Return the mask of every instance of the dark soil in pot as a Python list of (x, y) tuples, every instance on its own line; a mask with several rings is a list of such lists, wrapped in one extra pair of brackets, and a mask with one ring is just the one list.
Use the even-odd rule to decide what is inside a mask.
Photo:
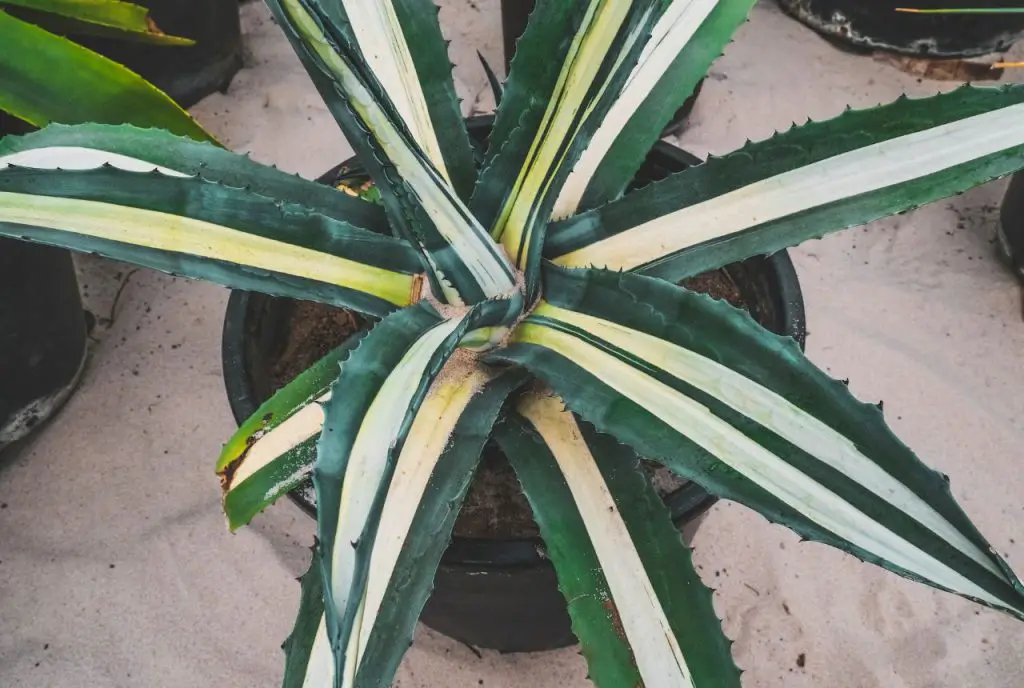
[[(931, 0), (927, 2), (909, 3), (904, 0), (777, 0), (784, 10), (825, 36), (857, 49), (868, 50), (884, 50), (913, 55), (937, 57), (969, 57), (1005, 51), (1024, 33), (1024, 15), (926, 15), (896, 12), (899, 7), (919, 7), (933, 9), (971, 7), (972, 3), (961, 0)], [(996, 8), (1020, 7), (1019, 0), (989, 0), (972, 5)]]

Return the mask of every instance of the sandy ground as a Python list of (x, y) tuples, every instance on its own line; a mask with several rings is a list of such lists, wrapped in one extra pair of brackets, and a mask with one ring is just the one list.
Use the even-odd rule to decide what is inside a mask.
[[(0, 685), (4, 688), (247, 688), (277, 685), (283, 665), (279, 647), (292, 622), (314, 524), (285, 501), (233, 536), (221, 520), (213, 461), (233, 426), (221, 380), (220, 332), (227, 291), (143, 271), (131, 275), (111, 327), (98, 334), (81, 390), (48, 428), (0, 464)], [(993, 260), (992, 242), (1003, 181), (945, 202), (794, 250), (809, 312), (810, 356), (868, 400), (884, 399), (891, 423), (927, 461), (951, 475), (956, 495), (1009, 562), (1024, 562), (1024, 539), (1019, 532), (1024, 476), (1018, 465), (1024, 457), (1024, 331), (1019, 288)], [(1013, 688), (1024, 684), (1024, 626), (950, 596), (911, 584), (822, 546), (809, 545), (734, 504), (716, 506), (695, 540), (696, 557), (707, 582), (717, 588), (716, 603), (750, 688)], [(832, 116), (848, 103), (863, 106), (891, 99), (903, 91), (929, 93), (952, 85), (908, 75), (885, 61), (842, 53), (779, 13), (773, 4), (762, 3), (714, 70), (680, 143), (696, 154), (721, 153), (799, 120)], [(247, 63), (226, 95), (213, 95), (194, 111), (229, 146), (312, 178), (350, 152), (263, 6), (243, 5)], [(403, 688), (493, 686), (586, 687), (585, 668), (575, 649), (524, 657), (474, 652), (422, 627), (395, 683)], [(497, 0), (447, 0), (443, 12), (468, 112), (491, 107), (474, 50), (501, 66)], [(126, 267), (100, 260), (81, 259), (82, 285), (92, 310), (105, 316)]]

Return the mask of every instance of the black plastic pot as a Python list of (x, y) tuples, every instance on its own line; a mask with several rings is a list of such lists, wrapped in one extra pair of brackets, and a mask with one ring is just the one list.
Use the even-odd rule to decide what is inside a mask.
[(825, 36), (864, 50), (885, 50), (901, 53), (937, 57), (967, 57), (1005, 51), (1019, 38), (1024, 30), (1024, 15), (926, 15), (895, 12), (896, 8), (911, 6), (935, 9), (960, 8), (975, 5), (995, 8), (1020, 6), (1019, 0), (987, 0), (983, 3), (972, 3), (961, 0), (931, 0), (927, 2), (909, 3), (904, 0), (777, 0), (784, 10)]
[[(86, 357), (86, 319), (70, 251), (5, 238), (0, 240), (0, 449), (24, 437), (59, 410), (78, 382)], [(0, 111), (0, 138), (8, 134), (25, 134), (33, 129), (25, 123)]]
[[(501, 0), (501, 5), (505, 66), (507, 75), (516, 47), (516, 42), (526, 29), (528, 22), (529, 16), (535, 6), (536, 0)], [(678, 126), (691, 114), (704, 83), (704, 79), (698, 82), (693, 92), (674, 115), (665, 128), (665, 135)]]
[(77, 384), (86, 356), (86, 323), (71, 254), (65, 250), (8, 239), (0, 239), (0, 448), (24, 437), (42, 422), (57, 412)]
[(1000, 253), (1014, 273), (1024, 282), (1024, 172), (1017, 172), (1011, 179), (1004, 196), (1000, 211), (1000, 220), (998, 228), (998, 248)]
[[(565, 603), (559, 592), (553, 567), (541, 554), (541, 541), (534, 538), (494, 540), (455, 538), (445, 553), (435, 579), (435, 589), (420, 618), (427, 626), (471, 645), (506, 652), (524, 652), (550, 650), (574, 644)], [(270, 394), (269, 369), (283, 347), (291, 301), (243, 292), (234, 292), (229, 301), (223, 333), (223, 363), (226, 387), (233, 414), (239, 423), (250, 417)], [(793, 337), (802, 345), (806, 335), (802, 295), (793, 265), (785, 251), (768, 258), (754, 258), (726, 268), (755, 317), (770, 330)], [(696, 521), (716, 499), (690, 482), (665, 499), (676, 523), (689, 536)], [(700, 161), (671, 145), (658, 143), (637, 178), (643, 182), (654, 181)], [(316, 515), (307, 487), (292, 492), (293, 499), (310, 515)], [(489, 129), (492, 118), (470, 120), (470, 131), (479, 140)], [(345, 164), (324, 175), (322, 181), (333, 182)]]
[(195, 45), (187, 47), (157, 46), (111, 39), (75, 36), (76, 41), (124, 65), (153, 83), (185, 108), (190, 107), (206, 96), (226, 89), (242, 64), (242, 44), (238, 0), (133, 0), (150, 9), (151, 16), (160, 29), (168, 34), (187, 37), (196, 41)]

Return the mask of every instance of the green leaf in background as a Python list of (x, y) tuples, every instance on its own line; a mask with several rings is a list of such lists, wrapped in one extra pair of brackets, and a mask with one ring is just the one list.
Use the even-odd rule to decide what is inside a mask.
[[(59, 29), (72, 33), (107, 36), (125, 40), (171, 46), (189, 46), (195, 43), (192, 39), (164, 34), (149, 16), (149, 10), (143, 6), (119, 0), (0, 0), (0, 4), (32, 11), (32, 23), (36, 23), (36, 12), (54, 16), (48, 17), (40, 14), (38, 23), (46, 28)], [(55, 21), (56, 17), (67, 21)]]
[(129, 122), (138, 126), (159, 128), (198, 140), (213, 141), (213, 137), (168, 96), (138, 75), (115, 62), (59, 36), (0, 11), (0, 109), (39, 128), (53, 122), (72, 124), (83, 122), (118, 124)]

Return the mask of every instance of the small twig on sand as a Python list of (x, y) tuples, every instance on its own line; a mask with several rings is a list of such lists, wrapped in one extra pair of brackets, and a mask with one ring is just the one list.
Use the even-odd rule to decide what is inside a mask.
[(138, 269), (132, 269), (127, 273), (119, 286), (110, 309), (109, 317), (104, 320), (104, 325), (109, 326), (113, 324), (115, 319), (115, 314), (116, 308), (124, 290), (132, 276), (140, 270)]

